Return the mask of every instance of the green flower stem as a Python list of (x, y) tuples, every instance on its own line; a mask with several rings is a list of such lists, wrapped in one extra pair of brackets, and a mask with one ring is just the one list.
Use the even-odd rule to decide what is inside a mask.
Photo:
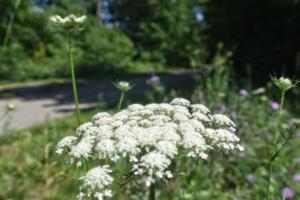
[(71, 71), (72, 83), (74, 99), (75, 106), (76, 112), (77, 122), (79, 126), (80, 124), (80, 113), (78, 100), (77, 83), (75, 74), (75, 70), (73, 58), (72, 45), (72, 37), (71, 33), (68, 33), (69, 47), (69, 55)]
[(155, 185), (153, 182), (150, 187), (149, 200), (155, 200)]
[(121, 94), (118, 105), (118, 111), (120, 111), (122, 106), (123, 101), (124, 101), (125, 92), (121, 92)]
[(271, 200), (270, 192), (271, 186), (271, 182), (273, 171), (274, 162), (281, 149), (281, 147), (279, 148), (277, 147), (278, 139), (280, 134), (281, 124), (281, 117), (284, 103), (285, 97), (285, 91), (282, 91), (281, 94), (280, 107), (276, 118), (275, 125), (276, 130), (273, 141), (273, 146), (271, 152), (271, 157), (268, 164), (268, 176), (267, 185), (266, 200)]
[(278, 114), (276, 120), (276, 132), (275, 134), (273, 144), (274, 142), (275, 146), (278, 140), (278, 138), (280, 134), (281, 118), (283, 108), (285, 97), (285, 93), (284, 90), (281, 94), (280, 106)]
[(17, 11), (22, 0), (17, 0), (14, 7), (14, 12), (10, 15), (10, 19), (6, 29), (6, 31), (3, 43), (0, 54), (0, 62), (2, 59), (2, 57), (4, 53), (10, 37), (12, 29), (13, 24)]
[(0, 118), (0, 122), (4, 119), (9, 112), (7, 109)]

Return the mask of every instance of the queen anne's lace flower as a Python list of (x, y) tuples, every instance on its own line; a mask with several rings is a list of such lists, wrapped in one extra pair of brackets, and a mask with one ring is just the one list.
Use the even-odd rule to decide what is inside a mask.
[(52, 23), (57, 25), (67, 30), (80, 30), (82, 27), (86, 19), (86, 17), (85, 15), (78, 17), (72, 14), (71, 15), (64, 17), (58, 16), (60, 15), (51, 16), (49, 19)]
[[(211, 114), (211, 111), (202, 104), (191, 104), (188, 100), (181, 98), (176, 98), (169, 104), (165, 103), (159, 104), (150, 104), (146, 105), (134, 104), (123, 110), (113, 115), (106, 113), (99, 113), (94, 116), (91, 121), (80, 126), (77, 130), (77, 137), (73, 136), (66, 137), (59, 142), (57, 146), (57, 153), (61, 154), (65, 152), (70, 156), (70, 162), (80, 165), (82, 159), (108, 159), (114, 162), (120, 159), (127, 159), (133, 166), (131, 170), (136, 177), (140, 177), (147, 187), (148, 186), (160, 180), (166, 180), (172, 178), (171, 164), (174, 160), (176, 155), (183, 154), (189, 157), (196, 157), (207, 160), (209, 151), (215, 148), (219, 150), (227, 151), (237, 149), (242, 151), (243, 147), (238, 143), (239, 139), (235, 134), (235, 123), (225, 115), (217, 114)], [(101, 200), (112, 195), (111, 191), (107, 188), (112, 182), (109, 166), (93, 168), (83, 178), (84, 184), (78, 196), (78, 200), (89, 196), (93, 196)]]

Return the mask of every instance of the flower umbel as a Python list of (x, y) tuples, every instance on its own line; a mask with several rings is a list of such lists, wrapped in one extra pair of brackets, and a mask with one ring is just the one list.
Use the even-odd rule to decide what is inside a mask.
[[(58, 154), (66, 153), (70, 157), (70, 161), (80, 166), (81, 160), (96, 159), (105, 160), (109, 160), (113, 163), (121, 159), (127, 160), (132, 166), (131, 170), (133, 177), (141, 180), (146, 186), (150, 186), (159, 181), (166, 181), (173, 177), (172, 169), (171, 165), (180, 151), (181, 156), (192, 157), (202, 159), (208, 159), (208, 152), (214, 149), (226, 152), (233, 150), (243, 151), (243, 147), (239, 143), (239, 139), (235, 134), (235, 125), (233, 121), (224, 115), (218, 114), (212, 114), (208, 108), (201, 104), (191, 104), (188, 100), (181, 98), (176, 98), (168, 104), (166, 103), (157, 104), (153, 103), (147, 105), (133, 104), (113, 115), (106, 113), (99, 113), (94, 116), (91, 121), (80, 126), (77, 130), (77, 136), (68, 137), (59, 142), (57, 149)], [(77, 198), (80, 199), (93, 196), (102, 199), (111, 195), (111, 191), (107, 188), (111, 183), (113, 179), (109, 174), (112, 173), (108, 165), (97, 167), (89, 171), (83, 178), (84, 184)]]
[(86, 16), (84, 15), (78, 17), (72, 14), (71, 15), (64, 17), (58, 15), (52, 16), (49, 19), (52, 23), (61, 27), (64, 29), (69, 30), (74, 30), (79, 31), (83, 28), (85, 20), (86, 20)]

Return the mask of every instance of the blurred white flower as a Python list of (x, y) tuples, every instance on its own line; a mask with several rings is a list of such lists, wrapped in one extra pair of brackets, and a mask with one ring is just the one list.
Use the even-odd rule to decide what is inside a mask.
[(16, 109), (16, 105), (12, 103), (8, 103), (6, 107), (7, 111), (14, 111)]

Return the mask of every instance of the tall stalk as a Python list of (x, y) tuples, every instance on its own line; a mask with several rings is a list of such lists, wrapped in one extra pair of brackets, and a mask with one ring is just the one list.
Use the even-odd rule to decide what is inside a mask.
[(8, 41), (10, 37), (12, 29), (13, 24), (17, 11), (22, 0), (17, 0), (14, 6), (14, 10), (12, 14), (10, 16), (9, 22), (7, 26), (5, 34), (3, 43), (0, 54), (0, 62), (2, 59), (2, 57), (4, 53), (8, 43)]
[(125, 97), (125, 93), (129, 91), (133, 86), (129, 84), (130, 83), (125, 81), (121, 81), (113, 85), (120, 91), (121, 95), (118, 103), (117, 110), (119, 112), (121, 110), (123, 102)]
[(9, 112), (9, 110), (6, 110), (2, 115), (0, 118), (0, 122), (6, 117)]
[(77, 122), (79, 126), (80, 124), (80, 113), (78, 99), (77, 84), (75, 72), (75, 68), (73, 59), (72, 44), (72, 35), (69, 31), (68, 35), (68, 39), (69, 55), (70, 62), (71, 74), (72, 82), (73, 92), (75, 107)]
[(155, 185), (153, 182), (150, 187), (149, 200), (155, 200)]
[(118, 105), (118, 112), (121, 110), (123, 101), (124, 101), (125, 92), (121, 92), (121, 94)]
[(273, 166), (276, 158), (278, 154), (280, 149), (277, 146), (278, 140), (279, 134), (280, 136), (281, 118), (282, 113), (285, 97), (285, 91), (281, 91), (281, 95), (280, 106), (276, 119), (275, 123), (275, 127), (276, 131), (273, 139), (273, 145), (271, 151), (271, 157), (268, 164), (268, 174), (267, 187), (266, 200), (270, 200), (271, 199), (270, 195), (271, 185), (271, 181), (273, 173)]

